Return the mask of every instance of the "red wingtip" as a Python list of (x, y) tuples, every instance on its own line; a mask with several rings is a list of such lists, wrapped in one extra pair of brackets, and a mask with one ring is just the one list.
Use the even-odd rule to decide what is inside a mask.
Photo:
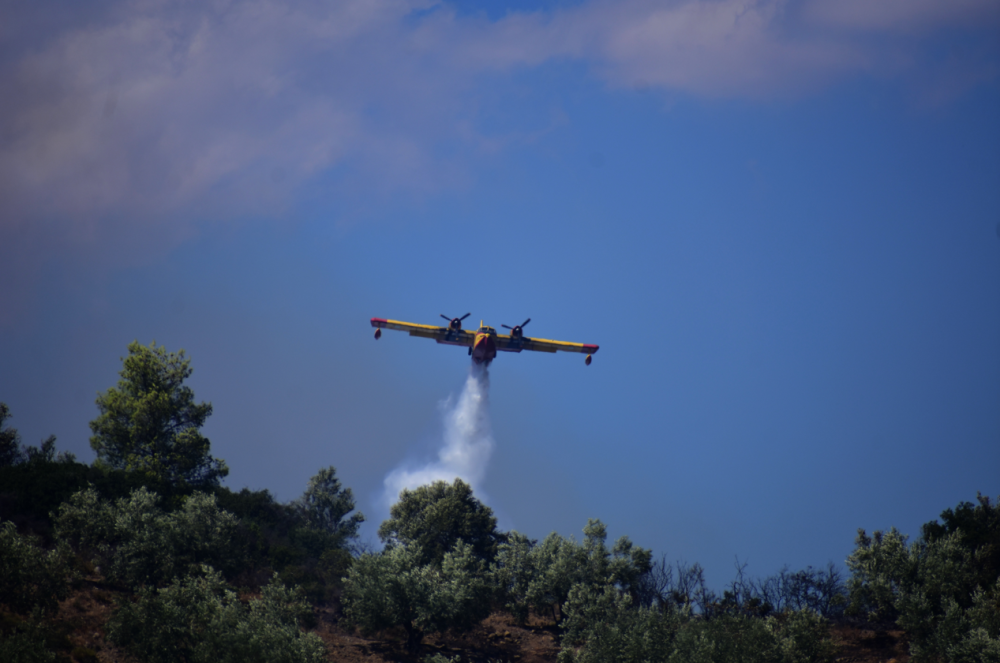
[(593, 354), (597, 352), (599, 350), (599, 346), (598, 345), (594, 345), (584, 344), (583, 347), (588, 354)]
[(376, 328), (385, 326), (387, 322), (387, 319), (373, 318), (371, 320), (371, 326)]

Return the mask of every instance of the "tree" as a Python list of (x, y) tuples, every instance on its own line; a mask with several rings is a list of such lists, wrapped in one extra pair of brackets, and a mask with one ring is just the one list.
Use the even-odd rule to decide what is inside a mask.
[(72, 545), (78, 552), (98, 565), (109, 580), (132, 588), (160, 585), (190, 570), (208, 564), (229, 575), (235, 575), (245, 560), (245, 541), (237, 535), (239, 523), (234, 515), (220, 508), (214, 495), (199, 492), (183, 497), (177, 511), (166, 512), (160, 507), (161, 497), (141, 486), (126, 498), (103, 501), (93, 487), (77, 493), (61, 506), (54, 522), (57, 538)]
[(93, 432), (90, 442), (98, 457), (96, 463), (104, 467), (141, 473), (156, 481), (171, 485), (212, 486), (229, 473), (224, 461), (210, 457), (210, 441), (198, 431), (213, 411), (210, 403), (195, 403), (193, 391), (182, 383), (191, 375), (190, 360), (185, 358), (184, 351), (170, 353), (153, 342), (148, 348), (134, 341), (128, 346), (129, 356), (123, 359), (123, 367), (118, 385), (99, 395), (96, 402), (101, 414), (89, 424)]
[(907, 546), (906, 537), (893, 528), (886, 532), (877, 531), (871, 537), (859, 529), (855, 550), (846, 560), (852, 575), (848, 584), (850, 599), (849, 613), (867, 615), (869, 619), (892, 620), (907, 633), (910, 643), (910, 653), (914, 661), (973, 661), (1000, 660), (1000, 570), (996, 565), (995, 545), (1000, 538), (1000, 506), (980, 495), (978, 508), (966, 502), (941, 514), (944, 525), (934, 522), (924, 524), (921, 538)]
[(11, 417), (9, 408), (6, 403), (0, 402), (0, 466), (9, 466), (17, 464), (22, 460), (23, 452), (21, 448), (20, 436), (17, 430), (9, 426), (3, 428), (4, 422)]
[(58, 607), (57, 602), (66, 598), (74, 574), (70, 562), (72, 556), (68, 546), (61, 544), (47, 553), (34, 544), (29, 537), (18, 534), (14, 523), (7, 521), (0, 524), (0, 604), (5, 604), (12, 612), (26, 614), (37, 608), (53, 611)]
[(486, 578), (484, 564), (467, 544), (460, 542), (443, 555), (440, 564), (422, 564), (422, 551), (415, 545), (395, 545), (378, 554), (363, 554), (351, 568), (345, 581), (342, 599), (346, 621), (361, 628), (367, 634), (394, 626), (402, 626), (407, 634), (407, 646), (412, 651), (417, 650), (425, 634), (448, 630), (467, 631), (489, 615), (491, 588)]
[(620, 537), (610, 550), (606, 545), (607, 527), (599, 520), (590, 519), (584, 529), (585, 538), (582, 544), (553, 532), (537, 545), (518, 532), (509, 533), (506, 542), (500, 545), (491, 573), (508, 610), (520, 621), (524, 621), (531, 607), (537, 612), (550, 611), (554, 619), (558, 620), (563, 606), (574, 588), (580, 586), (591, 588), (609, 586), (628, 595), (630, 600), (635, 601), (640, 580), (651, 568), (651, 551), (634, 545), (627, 537)]
[(198, 574), (175, 580), (164, 589), (142, 588), (136, 602), (122, 601), (107, 624), (109, 639), (147, 663), (172, 663), (179, 660), (197, 663), (321, 663), (327, 659), (324, 643), (317, 635), (300, 631), (298, 621), (310, 612), (296, 590), (287, 588), (275, 578), (261, 589), (260, 597), (243, 603), (232, 588), (225, 583), (221, 575), (205, 565)]
[(440, 564), (445, 554), (460, 540), (468, 544), (479, 559), (489, 562), (495, 557), (497, 546), (505, 537), (496, 530), (496, 519), (490, 509), (473, 496), (471, 487), (457, 478), (451, 486), (441, 480), (414, 490), (403, 489), (397, 502), (391, 507), (390, 518), (381, 524), (378, 536), (390, 546), (400, 544), (415, 545), (420, 552), (422, 563)]
[(350, 488), (343, 488), (336, 476), (336, 468), (332, 466), (322, 469), (310, 479), (307, 489), (297, 503), (301, 514), (310, 527), (330, 535), (333, 547), (345, 547), (349, 540), (356, 539), (359, 526), (366, 519), (360, 511), (348, 517), (349, 513), (355, 509), (355, 502)]
[(56, 435), (51, 435), (42, 442), (40, 447), (23, 447), (18, 430), (12, 427), (2, 428), (4, 422), (11, 417), (9, 408), (6, 403), (0, 402), (0, 467), (8, 467), (27, 463), (50, 462), (71, 462), (75, 460), (75, 456), (67, 452), (62, 452), (57, 455), (55, 449)]

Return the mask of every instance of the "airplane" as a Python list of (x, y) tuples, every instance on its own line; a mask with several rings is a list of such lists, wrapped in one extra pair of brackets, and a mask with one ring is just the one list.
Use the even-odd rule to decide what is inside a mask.
[(468, 313), (461, 317), (451, 318), (441, 313), (441, 317), (449, 321), (448, 327), (443, 327), (376, 318), (371, 318), (371, 325), (376, 328), (374, 336), (377, 341), (382, 336), (382, 329), (406, 331), (412, 336), (435, 339), (437, 343), (469, 347), (468, 353), (475, 363), (489, 365), (496, 356), (498, 350), (505, 352), (519, 352), (526, 350), (553, 353), (560, 351), (586, 353), (585, 365), (591, 365), (592, 355), (598, 351), (599, 346), (525, 337), (522, 329), (532, 320), (529, 318), (519, 325), (512, 327), (505, 325), (501, 326), (511, 331), (509, 335), (500, 334), (493, 328), (482, 324), (475, 332), (462, 329), (462, 321), (471, 314)]

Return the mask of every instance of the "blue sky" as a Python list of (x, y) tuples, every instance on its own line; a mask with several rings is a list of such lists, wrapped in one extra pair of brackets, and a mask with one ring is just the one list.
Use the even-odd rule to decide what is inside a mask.
[(356, 494), (370, 537), (385, 514), (378, 499), (387, 472), (434, 458), (442, 433), (441, 402), (461, 389), (469, 360), (460, 350), (391, 333), (374, 343), (367, 319), (377, 316), (434, 324), (442, 313), (513, 325), (531, 316), (530, 334), (601, 345), (591, 367), (574, 355), (502, 355), (491, 367), (491, 417), (496, 445), (481, 491), (504, 525), (538, 538), (553, 530), (578, 536), (589, 516), (670, 558), (702, 562), (716, 587), (729, 580), (736, 555), (758, 574), (845, 559), (857, 528), (897, 527), (911, 534), (946, 507), (1000, 490), (1000, 11), (988, 0), (572, 2), (449, 3), (368, 0), (364, 2), (106, 2), (60, 11), (5, 7), (0, 13), (0, 82), (9, 92), (0, 117), (0, 392), (26, 442), (52, 435), (85, 461), (96, 393), (113, 385), (129, 341), (157, 342), (192, 357), (194, 393), (216, 408), (204, 432), (232, 470), (226, 485), (269, 489), (282, 499), (294, 499), (317, 469), (331, 464)]

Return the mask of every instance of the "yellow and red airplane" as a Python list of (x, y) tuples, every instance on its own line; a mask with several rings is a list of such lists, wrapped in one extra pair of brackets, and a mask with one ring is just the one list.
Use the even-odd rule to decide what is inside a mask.
[(526, 337), (523, 333), (523, 327), (530, 323), (530, 318), (515, 327), (502, 326), (510, 331), (509, 335), (498, 334), (494, 328), (482, 324), (475, 332), (462, 330), (462, 321), (471, 314), (467, 313), (463, 317), (451, 318), (442, 314), (441, 317), (449, 321), (448, 327), (443, 327), (376, 318), (371, 318), (371, 325), (376, 328), (374, 336), (376, 340), (380, 339), (383, 328), (406, 331), (412, 336), (435, 339), (437, 343), (468, 347), (474, 363), (488, 365), (496, 356), (498, 350), (506, 352), (519, 352), (526, 350), (553, 353), (560, 351), (586, 353), (585, 365), (591, 365), (592, 355), (598, 351), (600, 346)]

